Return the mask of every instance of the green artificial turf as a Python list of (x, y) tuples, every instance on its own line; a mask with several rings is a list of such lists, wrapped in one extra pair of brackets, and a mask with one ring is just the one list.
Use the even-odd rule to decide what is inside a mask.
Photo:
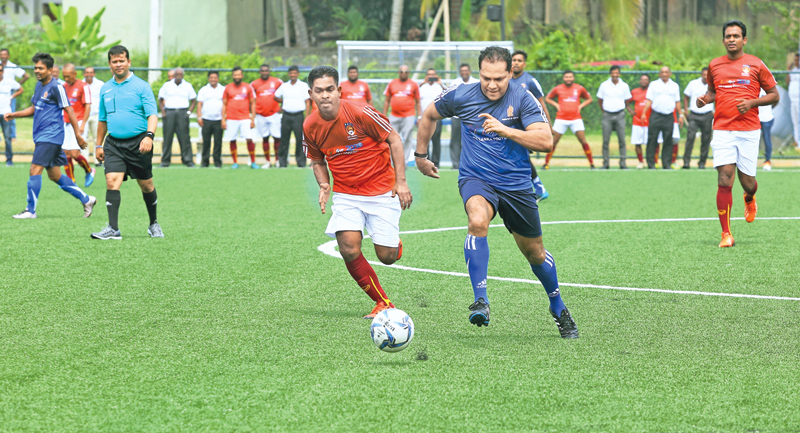
[[(715, 218), (716, 171), (606, 171), (552, 170), (539, 173), (552, 196), (541, 204), (545, 245), (555, 257), (564, 300), (580, 328), (580, 340), (562, 341), (547, 310), (547, 297), (538, 283), (490, 280), (491, 326), (478, 329), (467, 322), (467, 306), (473, 301), (469, 278), (376, 266), (376, 271), (393, 302), (413, 318), (417, 336), (405, 352), (381, 353), (369, 339), (369, 322), (361, 318), (373, 305), (348, 274), (342, 261), (319, 252), (329, 214), (320, 214), (311, 170), (155, 169), (159, 217), (166, 239), (147, 237), (147, 215), (138, 187), (130, 181), (123, 186), (120, 222), (123, 241), (96, 241), (88, 237), (107, 223), (102, 176), (86, 191), (100, 199), (94, 216), (83, 220), (80, 203), (45, 179), (36, 220), (12, 220), (9, 216), (24, 209), (27, 166), (0, 169), (0, 393), (0, 432), (173, 431), (198, 432), (286, 431), (397, 432), (544, 431), (565, 432), (675, 431), (775, 432), (800, 431), (800, 301), (616, 290), (596, 286), (798, 297), (799, 220), (770, 220), (766, 217), (800, 217), (800, 171), (759, 172), (758, 220), (731, 222), (736, 248), (719, 249), (720, 229), (717, 220), (548, 224), (556, 221)], [(453, 170), (443, 170), (441, 180), (426, 179), (414, 170), (407, 174), (415, 202), (400, 220), (403, 231), (467, 226)], [(463, 229), (403, 235), (403, 267), (464, 273)], [(490, 229), (490, 276), (536, 280), (503, 226)], [(733, 217), (743, 216), (739, 184), (734, 187)], [(364, 240), (365, 256), (376, 259), (370, 240)]]

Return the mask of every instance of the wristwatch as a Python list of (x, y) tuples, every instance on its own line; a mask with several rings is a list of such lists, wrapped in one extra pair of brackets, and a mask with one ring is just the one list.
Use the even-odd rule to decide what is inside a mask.
[(146, 131), (145, 134), (145, 136), (150, 137), (148, 138), (154, 139), (154, 133), (150, 131)]
[(420, 158), (427, 159), (429, 155), (428, 153), (420, 153), (414, 152), (414, 156), (418, 158)]

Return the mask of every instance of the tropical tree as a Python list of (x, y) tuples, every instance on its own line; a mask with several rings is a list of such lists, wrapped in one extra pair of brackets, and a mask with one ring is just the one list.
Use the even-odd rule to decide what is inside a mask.
[(307, 27), (305, 18), (298, 0), (287, 0), (289, 8), (291, 12), (293, 20), (297, 46), (304, 48), (308, 48), (310, 45)]
[(99, 36), (101, 25), (100, 20), (106, 8), (102, 8), (92, 17), (86, 16), (80, 24), (78, 24), (78, 10), (74, 7), (70, 7), (65, 14), (60, 5), (51, 4), (51, 10), (56, 18), (55, 22), (48, 16), (43, 16), (41, 20), (41, 27), (44, 32), (42, 41), (37, 44), (40, 50), (49, 52), (60, 61), (69, 61), (81, 64), (94, 61), (111, 47), (120, 43), (120, 41), (116, 41), (109, 44), (103, 44), (106, 36)]
[(403, 14), (404, 0), (392, 0), (392, 12), (390, 24), (389, 41), (399, 41), (402, 23)]

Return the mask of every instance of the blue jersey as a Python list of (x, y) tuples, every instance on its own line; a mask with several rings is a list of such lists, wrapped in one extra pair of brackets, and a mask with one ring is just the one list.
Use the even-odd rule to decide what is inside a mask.
[(466, 178), (475, 178), (480, 179), (497, 189), (506, 191), (531, 190), (531, 166), (527, 149), (511, 140), (500, 136), (495, 133), (486, 133), (482, 126), (485, 119), (478, 114), (487, 113), (507, 126), (515, 129), (524, 130), (530, 125), (537, 122), (546, 122), (539, 104), (530, 94), (520, 86), (510, 85), (503, 97), (496, 101), (489, 100), (483, 93), (479, 83), (472, 83), (449, 88), (433, 102), (439, 114), (445, 117), (459, 116), (462, 124), (462, 141), (461, 160), (459, 168), (459, 181)]
[(58, 84), (53, 78), (44, 86), (41, 82), (37, 82), (31, 102), (35, 109), (33, 119), (33, 139), (34, 143), (49, 143), (62, 145), (64, 141), (64, 132), (63, 109), (70, 106), (64, 87)]
[(544, 96), (542, 89), (539, 83), (533, 76), (526, 72), (524, 72), (517, 78), (512, 77), (510, 81), (512, 84), (516, 84), (531, 92), (534, 97), (538, 100)]
[(150, 85), (132, 73), (121, 83), (117, 83), (114, 77), (101, 86), (98, 120), (106, 122), (109, 135), (118, 139), (128, 139), (143, 133), (147, 130), (148, 117), (158, 113), (154, 95)]

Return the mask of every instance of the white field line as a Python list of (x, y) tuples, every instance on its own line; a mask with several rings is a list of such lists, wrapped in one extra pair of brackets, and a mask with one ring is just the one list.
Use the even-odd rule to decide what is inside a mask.
[[(674, 290), (628, 287), (588, 284), (559, 282), (559, 286), (613, 290), (662, 293), (707, 296), (796, 301), (800, 301), (800, 298), (745, 294)], [(615, 223), (679, 222), (684, 221), (715, 221), (719, 218), (672, 218), (666, 219), (616, 220), (592, 220), (543, 222), (542, 225), (563, 224), (592, 224)], [(469, 273), (454, 272), (410, 267), (396, 264), (386, 265), (378, 261), (368, 261), (372, 265), (410, 271), (461, 277), (469, 277)], [(341, 259), (341, 255), (336, 250), (336, 240), (331, 240), (319, 246), (318, 250), (329, 256)], [(442, 228), (405, 231), (400, 234), (411, 234), (463, 230), (467, 230), (467, 227), (449, 227)], [(542, 284), (537, 280), (489, 276), (488, 279), (500, 281), (514, 282), (530, 284)], [(800, 220), (800, 217), (765, 217), (758, 220)], [(489, 227), (504, 227), (501, 223)], [(744, 218), (731, 218), (739, 221)]]

